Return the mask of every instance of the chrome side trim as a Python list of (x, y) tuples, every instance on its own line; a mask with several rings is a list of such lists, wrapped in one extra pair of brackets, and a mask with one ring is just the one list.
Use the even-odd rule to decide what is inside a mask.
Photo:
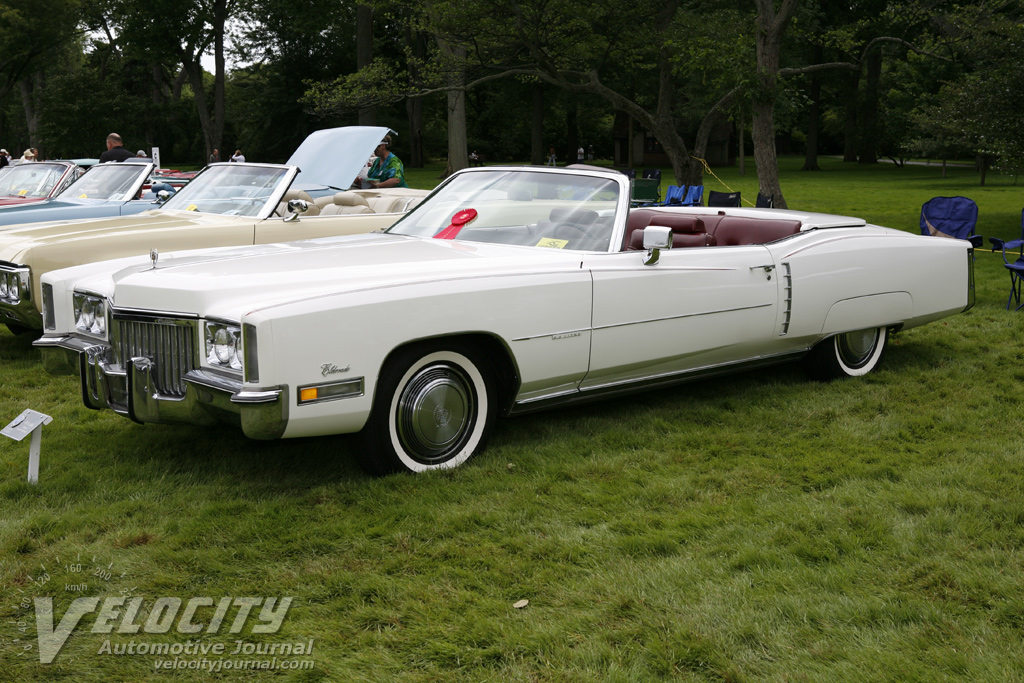
[(512, 342), (528, 341), (533, 339), (550, 338), (554, 339), (582, 333), (628, 326), (696, 317), (749, 310), (774, 306), (771, 302), (762, 304), (724, 309), (719, 309), (679, 315), (653, 318), (599, 326), (554, 332), (550, 332), (522, 337), (512, 338)]
[(772, 306), (775, 304), (770, 302), (768, 303), (723, 309), (719, 309), (673, 316), (669, 316), (598, 326), (592, 328), (594, 331), (634, 325), (643, 324), (696, 317), (749, 310)]
[(564, 392), (515, 402), (508, 414), (512, 416), (532, 413), (560, 405), (579, 403), (597, 400), (602, 400), (611, 396), (624, 395), (716, 376), (735, 373), (759, 367), (765, 367), (783, 363), (798, 359), (806, 353), (806, 349), (754, 359), (659, 375), (641, 379), (619, 381), (571, 392)]

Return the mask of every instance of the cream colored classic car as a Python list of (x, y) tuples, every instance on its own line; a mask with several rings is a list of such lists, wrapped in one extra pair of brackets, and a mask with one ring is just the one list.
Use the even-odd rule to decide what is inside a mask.
[(966, 241), (924, 237), (865, 223), (862, 219), (790, 210), (632, 207), (626, 175), (588, 167), (487, 168), (460, 171), (383, 234), (368, 234), (253, 247), (192, 252), (140, 263), (94, 264), (43, 276), (45, 335), (36, 342), (48, 371), (79, 373), (86, 406), (113, 410), (139, 423), (238, 424), (249, 438), (268, 439), (363, 432), (362, 462), (371, 472), (418, 471), (458, 466), (483, 448), (496, 415), (513, 415), (768, 364), (804, 359), (814, 377), (859, 377), (878, 366), (890, 333), (958, 313), (973, 305), (973, 251)]
[(104, 219), (45, 222), (0, 229), (0, 320), (17, 333), (41, 330), (39, 277), (48, 271), (69, 266), (132, 255), (148, 255), (151, 250), (166, 251), (230, 245), (253, 245), (333, 235), (360, 233), (386, 228), (429, 192), (422, 190), (399, 188), (347, 191), (353, 180), (388, 130), (383, 127), (350, 127), (318, 131), (307, 138), (286, 164), (224, 163), (208, 167), (160, 207), (135, 215)]

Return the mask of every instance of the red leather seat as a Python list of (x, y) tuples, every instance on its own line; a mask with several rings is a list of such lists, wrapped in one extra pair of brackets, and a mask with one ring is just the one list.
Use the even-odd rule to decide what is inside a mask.
[(775, 219), (765, 219), (726, 215), (722, 217), (715, 227), (713, 233), (719, 246), (763, 244), (796, 234), (800, 231), (801, 222), (797, 220)]

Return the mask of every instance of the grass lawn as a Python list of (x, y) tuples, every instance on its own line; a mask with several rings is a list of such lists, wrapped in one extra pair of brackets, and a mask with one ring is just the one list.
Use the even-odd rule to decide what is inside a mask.
[[(1009, 282), (1000, 257), (985, 250), (976, 254), (978, 304), (970, 312), (895, 336), (879, 371), (856, 381), (814, 384), (793, 365), (501, 422), (486, 453), (454, 472), (370, 479), (358, 469), (350, 437), (255, 443), (234, 430), (143, 425), (81, 406), (76, 379), (47, 376), (31, 346), (0, 330), (0, 424), (31, 407), (55, 418), (44, 430), (40, 485), (24, 484), (29, 442), (0, 442), (0, 681), (565, 681), (1018, 681), (1024, 679), (1024, 444), (1019, 400), (1024, 373), (1021, 314), (1003, 310)], [(846, 214), (916, 232), (920, 205), (932, 196), (962, 194), (979, 202), (981, 235), (1019, 237), (1024, 190), (997, 176), (981, 189), (971, 169), (952, 169), (944, 181), (938, 167), (861, 167), (824, 159), (822, 173), (799, 173), (800, 159), (783, 159), (782, 186), (791, 207)], [(142, 596), (139, 623), (163, 624), (154, 603), (160, 597), (294, 597), (284, 623), (276, 634), (250, 634), (255, 615), (235, 634), (225, 625), (209, 633), (147, 632), (96, 632), (97, 615), (86, 614), (52, 664), (39, 664), (32, 597), (53, 597), (56, 626), (73, 599)], [(278, 659), (313, 661), (312, 670), (208, 671), (155, 669), (156, 655), (100, 653), (110, 645), (222, 644), (230, 654), (239, 640), (260, 645), (315, 641), (312, 654)], [(723, 182), (753, 199), (757, 181), (750, 164), (747, 175), (715, 168)], [(439, 168), (409, 173), (417, 188), (434, 184)], [(214, 608), (204, 608), (193, 622), (210, 623)]]

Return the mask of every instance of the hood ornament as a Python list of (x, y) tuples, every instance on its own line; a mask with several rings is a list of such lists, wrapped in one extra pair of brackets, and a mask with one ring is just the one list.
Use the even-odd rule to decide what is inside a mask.
[(152, 269), (156, 269), (159, 258), (159, 252), (157, 248), (152, 248), (150, 251), (150, 257), (152, 264)]

